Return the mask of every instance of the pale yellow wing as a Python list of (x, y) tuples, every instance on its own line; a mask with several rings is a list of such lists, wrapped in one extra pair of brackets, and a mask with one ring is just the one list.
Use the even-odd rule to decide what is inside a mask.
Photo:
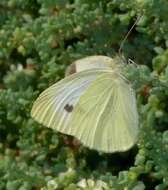
[(67, 76), (74, 73), (79, 72), (86, 70), (95, 69), (114, 69), (119, 65), (117, 64), (116, 63), (115, 59), (110, 58), (110, 57), (99, 55), (95, 55), (93, 56), (88, 56), (84, 58), (78, 60), (73, 63), (67, 68), (66, 72), (66, 76)]
[(133, 90), (129, 84), (119, 75), (115, 73), (106, 73), (100, 75), (89, 87), (86, 91), (81, 97), (78, 102), (75, 106), (70, 120), (68, 124), (68, 133), (73, 135), (79, 139), (84, 145), (90, 148), (98, 150), (105, 152), (118, 152), (125, 151), (132, 147), (135, 143), (137, 139), (138, 131), (138, 117), (136, 105), (135, 95)]
[[(96, 69), (98, 70), (91, 70), (85, 71), (71, 75), (63, 79), (50, 87), (40, 94), (40, 95), (34, 103), (31, 112), (31, 116), (40, 123), (41, 123), (46, 126), (52, 128), (56, 130), (64, 133), (69, 134), (67, 128), (71, 127), (69, 124), (69, 120), (73, 111), (74, 108), (79, 100), (80, 96), (84, 93), (90, 84), (100, 75), (105, 72), (107, 72), (100, 69)], [(78, 128), (78, 125), (76, 125), (76, 128)]]
[[(136, 105), (135, 95), (132, 88), (118, 71), (118, 69), (112, 59), (104, 56), (92, 56), (80, 60), (75, 63), (77, 67), (77, 73), (67, 77), (45, 90), (38, 98), (35, 102), (32, 109), (31, 114), (34, 119), (48, 127), (52, 128), (63, 133), (75, 136), (85, 145), (91, 148), (105, 152), (115, 152), (126, 151), (134, 145), (137, 139), (138, 129), (138, 117)], [(97, 61), (99, 57), (100, 62)]]

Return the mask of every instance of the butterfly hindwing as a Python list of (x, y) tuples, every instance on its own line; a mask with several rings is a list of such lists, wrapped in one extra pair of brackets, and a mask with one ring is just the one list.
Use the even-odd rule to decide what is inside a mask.
[(99, 150), (105, 152), (112, 152), (123, 151), (127, 150), (134, 145), (137, 138), (138, 126), (138, 122), (136, 106), (135, 101), (135, 95), (132, 89), (129, 84), (125, 81), (120, 76), (113, 73), (106, 73), (99, 76), (89, 87), (79, 100), (74, 109), (69, 124), (69, 133), (77, 137), (84, 145), (94, 149)]

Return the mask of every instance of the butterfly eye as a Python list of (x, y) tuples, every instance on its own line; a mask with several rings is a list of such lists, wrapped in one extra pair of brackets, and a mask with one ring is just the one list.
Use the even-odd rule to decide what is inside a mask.
[(73, 106), (68, 104), (66, 104), (64, 108), (67, 112), (72, 112), (73, 108)]

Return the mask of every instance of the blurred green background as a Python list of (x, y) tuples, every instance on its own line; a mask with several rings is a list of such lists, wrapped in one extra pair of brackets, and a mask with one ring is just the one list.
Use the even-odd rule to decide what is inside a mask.
[[(0, 0), (0, 7), (0, 190), (73, 190), (104, 190), (166, 190), (168, 186), (168, 48), (168, 1), (163, 0), (50, 0)], [(106, 55), (112, 57), (116, 55), (123, 39), (139, 15), (143, 15), (139, 22), (133, 30), (124, 45), (123, 52), (126, 58), (130, 58), (142, 67), (128, 71), (131, 80), (137, 83), (136, 87), (139, 113), (140, 117), (140, 136), (137, 145), (126, 153), (104, 154), (76, 145), (73, 139), (48, 129), (32, 120), (30, 116), (30, 111), (33, 103), (39, 93), (55, 82), (64, 77), (64, 72), (67, 66), (77, 59), (90, 55)]]

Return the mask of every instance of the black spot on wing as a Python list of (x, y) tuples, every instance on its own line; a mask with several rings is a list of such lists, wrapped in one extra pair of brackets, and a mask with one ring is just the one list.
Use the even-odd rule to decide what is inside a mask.
[(73, 105), (66, 104), (64, 107), (64, 109), (68, 112), (72, 112), (73, 108)]

